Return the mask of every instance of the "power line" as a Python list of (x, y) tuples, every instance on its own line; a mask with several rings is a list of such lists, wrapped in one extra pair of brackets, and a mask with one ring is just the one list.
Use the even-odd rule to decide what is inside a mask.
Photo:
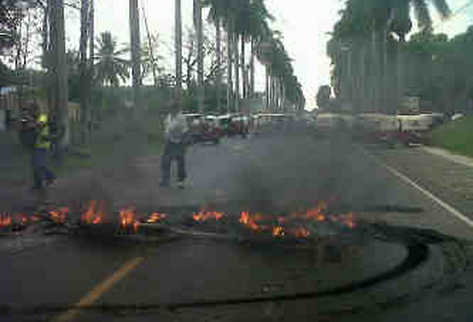
[(472, 1), (465, 4), (458, 9), (447, 18), (433, 27), (435, 29), (459, 15), (461, 13), (468, 8), (473, 5), (473, 1)]

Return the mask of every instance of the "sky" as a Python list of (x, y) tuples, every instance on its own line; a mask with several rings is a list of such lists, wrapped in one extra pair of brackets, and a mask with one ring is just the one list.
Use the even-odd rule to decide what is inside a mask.
[[(313, 109), (315, 105), (315, 96), (320, 85), (330, 84), (330, 61), (326, 54), (326, 44), (329, 39), (327, 33), (331, 31), (339, 16), (338, 12), (343, 8), (343, 0), (266, 0), (268, 9), (276, 19), (272, 25), (273, 29), (281, 31), (283, 35), (283, 41), (290, 56), (293, 60), (294, 70), (302, 85), (307, 102), (306, 109)], [(140, 0), (140, 4), (145, 10), (151, 34), (159, 33), (160, 37), (164, 44), (160, 54), (167, 58), (164, 62), (171, 71), (173, 67), (174, 11), (174, 0)], [(96, 33), (110, 30), (120, 43), (129, 43), (128, 6), (128, 0), (96, 0)], [(465, 31), (467, 26), (473, 24), (473, 4), (472, 0), (449, 0), (452, 11), (456, 12), (466, 4), (472, 3), (472, 5), (457, 13), (452, 19), (442, 22), (438, 17), (434, 16), (436, 31), (444, 32), (451, 36)], [(77, 48), (79, 41), (79, 13), (69, 9), (66, 14), (67, 36), (68, 48)], [(192, 27), (192, 0), (182, 0), (183, 25)], [(264, 91), (264, 69), (260, 64), (256, 70), (256, 84), (257, 90)], [(141, 30), (143, 42), (146, 34), (144, 23), (142, 21)]]

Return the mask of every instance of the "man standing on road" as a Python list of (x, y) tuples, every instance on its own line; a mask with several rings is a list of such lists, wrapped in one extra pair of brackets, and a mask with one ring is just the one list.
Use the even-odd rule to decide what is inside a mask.
[(164, 152), (161, 161), (161, 181), (160, 185), (167, 188), (170, 184), (171, 170), (171, 165), (173, 160), (177, 161), (178, 171), (178, 188), (184, 188), (186, 177), (185, 155), (187, 142), (187, 136), (188, 128), (187, 121), (184, 115), (179, 110), (175, 103), (173, 107), (173, 112), (166, 117), (165, 124), (165, 141)]
[(32, 155), (32, 163), (34, 178), (34, 182), (33, 189), (41, 189), (44, 187), (44, 183), (48, 186), (54, 183), (56, 177), (47, 167), (47, 156), (51, 146), (51, 139), (49, 130), (48, 119), (48, 115), (45, 113), (40, 113), (35, 124), (36, 136), (33, 148)]

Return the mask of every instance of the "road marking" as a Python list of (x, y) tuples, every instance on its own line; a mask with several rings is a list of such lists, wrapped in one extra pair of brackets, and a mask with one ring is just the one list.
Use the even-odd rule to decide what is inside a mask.
[(416, 183), (406, 176), (395, 169), (386, 164), (379, 160), (368, 152), (362, 149), (363, 153), (364, 153), (369, 157), (373, 159), (374, 161), (387, 170), (392, 174), (411, 186), (415, 188), (429, 198), (434, 201), (451, 214), (468, 225), (473, 228), (473, 220), (472, 220), (463, 214), (452, 206), (447, 203), (443, 201), (427, 190)]
[(61, 322), (72, 321), (76, 317), (80, 310), (80, 309), (91, 305), (95, 302), (104, 294), (110, 289), (138, 266), (144, 259), (143, 257), (139, 257), (131, 260), (125, 263), (120, 269), (116, 271), (109, 277), (105, 280), (99, 284), (76, 304), (71, 309), (57, 317), (54, 321), (57, 322)]

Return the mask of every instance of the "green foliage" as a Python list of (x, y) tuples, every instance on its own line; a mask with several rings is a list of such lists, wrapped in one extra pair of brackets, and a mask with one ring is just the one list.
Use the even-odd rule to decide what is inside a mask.
[(455, 121), (451, 122), (433, 131), (432, 141), (434, 145), (447, 149), (453, 152), (473, 157), (473, 145), (470, 143), (473, 142), (473, 131), (471, 130), (473, 127), (473, 117), (466, 117)]
[(95, 77), (97, 83), (107, 86), (113, 86), (115, 87), (119, 85), (120, 80), (124, 82), (129, 78), (129, 69), (130, 65), (129, 61), (123, 58), (123, 55), (130, 50), (127, 48), (119, 48), (117, 43), (110, 32), (102, 32), (97, 40), (97, 50), (96, 57), (94, 57), (95, 62), (95, 69), (96, 73)]

